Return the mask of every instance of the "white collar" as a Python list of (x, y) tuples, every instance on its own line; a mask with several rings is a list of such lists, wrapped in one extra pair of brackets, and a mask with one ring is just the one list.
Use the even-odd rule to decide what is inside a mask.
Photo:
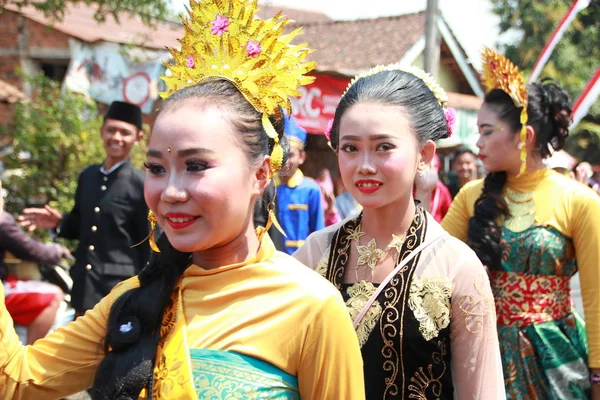
[(100, 168), (100, 172), (105, 175), (109, 175), (110, 174), (126, 162), (129, 160), (127, 159), (117, 163), (107, 171), (104, 168), (104, 163)]

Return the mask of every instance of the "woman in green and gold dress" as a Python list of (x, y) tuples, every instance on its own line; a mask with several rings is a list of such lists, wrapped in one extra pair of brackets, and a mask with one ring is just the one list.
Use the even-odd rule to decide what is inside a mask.
[[(489, 174), (485, 179), (469, 183), (459, 192), (442, 224), (447, 231), (471, 246), (488, 269), (496, 303), (497, 321), (507, 397), (513, 399), (589, 399), (592, 392), (596, 400), (600, 381), (600, 331), (600, 199), (591, 189), (544, 167), (543, 159), (562, 147), (571, 121), (570, 101), (566, 92), (552, 81), (533, 83), (525, 87), (515, 66), (494, 51), (487, 49), (484, 53), (484, 76), (488, 91), (478, 117), (479, 139), (477, 143), (480, 158)], [(586, 325), (572, 307), (569, 281), (578, 270), (580, 274)]]

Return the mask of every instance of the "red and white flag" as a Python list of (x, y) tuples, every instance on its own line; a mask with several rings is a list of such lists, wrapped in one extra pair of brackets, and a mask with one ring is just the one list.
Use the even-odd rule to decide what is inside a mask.
[(590, 80), (589, 80), (580, 96), (575, 102), (572, 110), (573, 120), (571, 127), (576, 126), (587, 113), (598, 98), (600, 94), (600, 66)]
[(549, 59), (552, 52), (557, 44), (563, 36), (570, 23), (575, 19), (576, 15), (590, 4), (590, 0), (575, 0), (572, 4), (563, 18), (553, 33), (537, 59), (530, 77), (530, 82), (534, 82), (539, 76), (543, 68)]

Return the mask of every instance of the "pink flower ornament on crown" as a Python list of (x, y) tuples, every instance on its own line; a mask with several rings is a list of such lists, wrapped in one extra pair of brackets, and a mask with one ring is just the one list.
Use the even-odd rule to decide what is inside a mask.
[(260, 54), (261, 50), (260, 46), (258, 45), (261, 44), (257, 41), (253, 41), (252, 39), (249, 39), (246, 49), (248, 57), (249, 56), (255, 58)]
[(187, 59), (186, 57), (186, 64), (188, 68), (195, 68), (195, 64), (194, 57), (190, 55)]
[(217, 14), (216, 19), (212, 21), (211, 32), (214, 35), (222, 36), (223, 33), (229, 31), (229, 19), (225, 17), (224, 18), (221, 14)]
[(456, 112), (454, 108), (448, 107), (443, 109), (448, 128), (448, 138), (449, 138), (453, 135), (456, 124)]

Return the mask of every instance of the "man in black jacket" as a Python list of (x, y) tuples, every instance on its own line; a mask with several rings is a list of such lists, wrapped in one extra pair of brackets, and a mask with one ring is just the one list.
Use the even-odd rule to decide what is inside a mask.
[(144, 267), (150, 254), (147, 242), (131, 247), (143, 241), (149, 235), (148, 209), (143, 196), (143, 173), (132, 166), (129, 157), (131, 149), (143, 138), (141, 109), (131, 104), (115, 101), (110, 106), (104, 118), (101, 134), (106, 154), (103, 164), (89, 166), (79, 176), (74, 206), (70, 213), (64, 215), (47, 205), (43, 208), (30, 208), (23, 210), (23, 215), (19, 217), (22, 226), (28, 226), (31, 231), (37, 227), (55, 229), (60, 237), (80, 240), (74, 255), (76, 262), (70, 271), (73, 281), (72, 304), (79, 315), (91, 308), (119, 282), (136, 274)]

